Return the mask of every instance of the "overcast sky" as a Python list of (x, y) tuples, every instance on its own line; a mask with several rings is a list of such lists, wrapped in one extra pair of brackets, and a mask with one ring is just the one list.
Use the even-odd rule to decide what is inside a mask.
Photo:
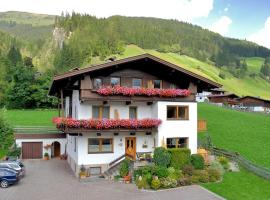
[(0, 0), (0, 12), (7, 11), (21, 11), (48, 14), (60, 15), (62, 11), (86, 13), (100, 17), (108, 17), (113, 15), (136, 16), (154, 17), (168, 19), (175, 19), (190, 22), (202, 26), (218, 33), (224, 36), (232, 37), (250, 40), (267, 47), (270, 48), (270, 1), (266, 0), (181, 0)]

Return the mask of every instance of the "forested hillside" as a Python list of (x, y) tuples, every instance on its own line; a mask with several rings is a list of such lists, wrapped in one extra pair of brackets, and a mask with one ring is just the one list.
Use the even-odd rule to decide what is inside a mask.
[(111, 56), (122, 58), (147, 52), (155, 55), (222, 84), (229, 91), (242, 95), (252, 95), (270, 99), (270, 95), (267, 91), (270, 86), (269, 80), (270, 74), (270, 50), (247, 41), (225, 38), (217, 34), (194, 25), (173, 20), (167, 20), (151, 18), (114, 16), (100, 19), (92, 16), (73, 13), (60, 16), (54, 16), (15, 12), (0, 13), (0, 103), (0, 105), (12, 108), (21, 108), (52, 107), (56, 104), (54, 100), (46, 96), (53, 75), (67, 71), (75, 67), (84, 67), (103, 62)]

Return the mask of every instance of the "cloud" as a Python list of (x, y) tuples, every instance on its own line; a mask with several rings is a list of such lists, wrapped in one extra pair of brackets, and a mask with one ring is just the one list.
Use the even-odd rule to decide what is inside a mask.
[(228, 33), (230, 25), (232, 24), (232, 20), (227, 16), (222, 16), (218, 21), (214, 22), (210, 28), (209, 29), (214, 32), (218, 33), (222, 35), (226, 35), (224, 34)]
[(176, 19), (190, 22), (194, 19), (208, 16), (210, 12), (213, 8), (213, 0), (172, 0), (168, 1), (160, 0), (91, 0), (26, 0), (0, 0), (0, 11), (6, 11), (13, 10), (29, 12), (51, 14), (61, 14), (62, 11), (66, 11), (71, 12), (73, 11), (81, 13), (86, 13), (100, 17), (108, 17), (113, 15), (136, 16), (155, 17), (159, 18), (172, 19)]
[(250, 35), (247, 39), (265, 47), (270, 48), (270, 17), (268, 17), (265, 22), (264, 27), (258, 31)]

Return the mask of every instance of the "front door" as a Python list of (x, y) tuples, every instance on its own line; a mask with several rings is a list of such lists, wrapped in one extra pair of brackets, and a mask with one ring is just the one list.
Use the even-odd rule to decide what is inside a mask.
[(131, 156), (134, 159), (136, 159), (136, 138), (134, 137), (128, 137), (126, 138), (125, 139), (125, 152), (126, 154)]

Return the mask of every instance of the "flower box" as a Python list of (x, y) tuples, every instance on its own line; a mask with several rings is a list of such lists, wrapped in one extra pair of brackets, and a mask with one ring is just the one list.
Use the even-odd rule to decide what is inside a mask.
[(190, 95), (190, 91), (187, 89), (168, 89), (148, 88), (131, 88), (118, 86), (114, 86), (114, 87), (109, 86), (107, 87), (102, 87), (96, 91), (99, 95), (106, 96), (118, 95), (129, 96), (138, 96), (165, 97), (185, 97)]
[(72, 128), (93, 129), (101, 130), (102, 129), (118, 129), (116, 128), (132, 129), (155, 128), (159, 126), (162, 122), (160, 119), (98, 119), (78, 120), (70, 118), (66, 118), (56, 117), (58, 118), (53, 118), (53, 123), (57, 125), (55, 126), (60, 129)]

